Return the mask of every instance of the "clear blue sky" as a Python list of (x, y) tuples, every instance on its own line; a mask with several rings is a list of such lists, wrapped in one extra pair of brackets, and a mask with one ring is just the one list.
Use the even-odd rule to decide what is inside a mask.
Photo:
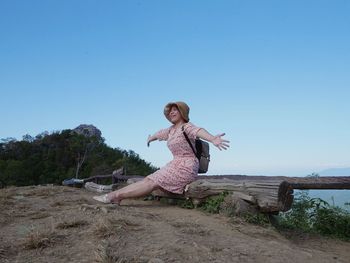
[(225, 152), (212, 147), (212, 160), (209, 173), (228, 174), (305, 175), (331, 167), (350, 167), (350, 2), (345, 0), (285, 1), (179, 1), (131, 1), (46, 0), (36, 1), (0, 0), (0, 138), (13, 137), (21, 139), (24, 134), (36, 135), (42, 132), (73, 128), (83, 123), (97, 126), (110, 146), (133, 150), (159, 168), (172, 158), (164, 142), (155, 142), (146, 148), (147, 135), (171, 124), (163, 117), (163, 106), (170, 101), (184, 100), (189, 104), (191, 122), (213, 133), (226, 132), (232, 148)]

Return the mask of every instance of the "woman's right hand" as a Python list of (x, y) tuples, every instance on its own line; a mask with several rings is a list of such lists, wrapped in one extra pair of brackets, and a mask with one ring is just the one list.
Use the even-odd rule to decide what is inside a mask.
[(213, 137), (215, 138), (212, 139), (212, 143), (220, 150), (224, 149), (225, 151), (229, 146), (229, 141), (222, 138), (220, 138), (226, 134), (224, 133), (220, 134), (219, 134)]

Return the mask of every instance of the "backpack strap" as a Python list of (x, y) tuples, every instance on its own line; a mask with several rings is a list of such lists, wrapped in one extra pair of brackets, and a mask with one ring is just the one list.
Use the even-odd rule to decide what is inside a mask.
[(197, 154), (191, 142), (186, 133), (184, 129), (184, 124), (182, 127), (182, 131), (184, 135), (192, 150), (195, 156), (198, 158)]

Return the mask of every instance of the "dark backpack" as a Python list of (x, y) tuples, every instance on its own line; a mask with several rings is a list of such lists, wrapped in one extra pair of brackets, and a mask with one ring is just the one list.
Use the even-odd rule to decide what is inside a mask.
[(198, 138), (195, 139), (195, 145), (196, 151), (194, 148), (185, 131), (184, 132), (184, 127), (182, 127), (182, 131), (186, 139), (194, 153), (197, 158), (198, 158), (199, 162), (199, 168), (198, 173), (206, 173), (208, 170), (208, 168), (210, 160), (209, 147), (209, 143)]

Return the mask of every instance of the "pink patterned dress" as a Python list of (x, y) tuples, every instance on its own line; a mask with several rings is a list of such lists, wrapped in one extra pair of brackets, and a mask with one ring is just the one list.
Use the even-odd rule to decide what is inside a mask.
[[(158, 139), (167, 141), (167, 145), (173, 155), (173, 160), (168, 163), (163, 167), (147, 177), (156, 183), (162, 188), (173, 193), (182, 194), (186, 185), (194, 181), (198, 173), (199, 163), (184, 135), (181, 127), (177, 128), (173, 125), (168, 128), (160, 130), (155, 134)], [(200, 128), (189, 122), (184, 125), (184, 129), (188, 137), (194, 146), (195, 139)]]

